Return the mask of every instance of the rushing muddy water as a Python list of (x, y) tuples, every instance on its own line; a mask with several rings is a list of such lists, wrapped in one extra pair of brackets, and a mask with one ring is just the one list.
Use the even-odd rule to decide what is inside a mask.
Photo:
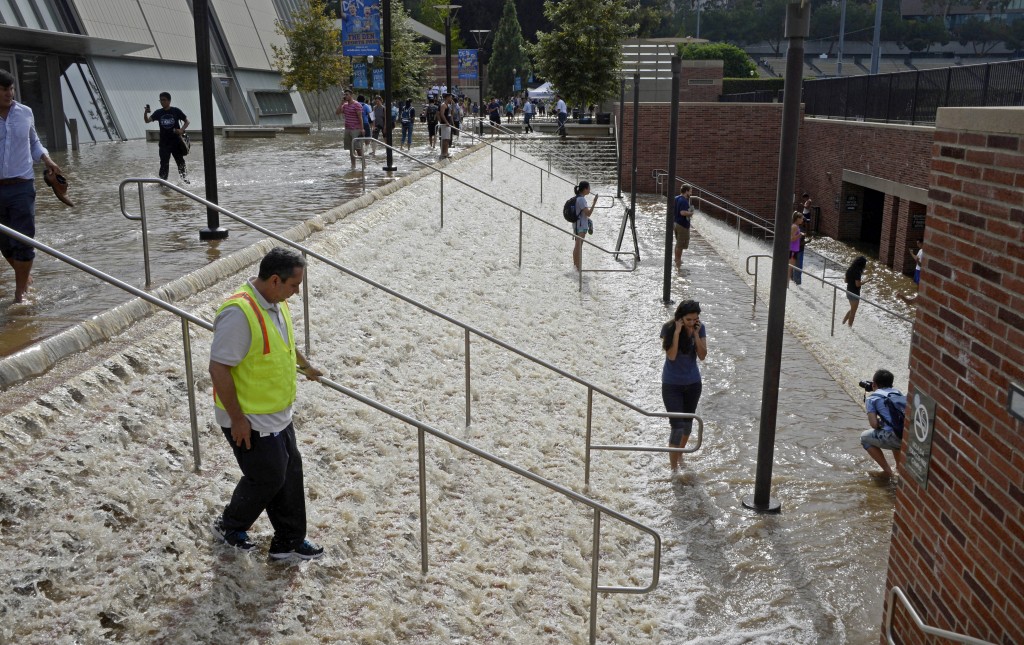
[[(432, 439), (427, 441), (431, 573), (420, 576), (415, 434), (410, 428), (312, 383), (301, 383), (297, 422), (309, 497), (310, 537), (327, 548), (323, 561), (281, 567), (216, 546), (204, 526), (229, 497), (238, 471), (208, 408), (210, 382), (198, 368), (203, 471), (192, 473), (178, 323), (163, 314), (141, 325), (136, 337), (93, 349), (95, 367), (40, 392), (27, 382), (8, 394), (32, 401), (11, 409), (0, 422), (0, 547), (8, 554), (0, 603), (0, 643), (99, 642), (584, 643), (587, 632), (591, 513)], [(846, 374), (895, 359), (910, 331), (880, 323), (868, 312), (846, 336), (829, 337), (817, 286), (791, 289), (783, 357), (773, 493), (784, 505), (781, 515), (756, 516), (739, 503), (753, 488), (767, 307), (754, 301), (742, 259), (765, 250), (753, 245), (733, 253), (725, 225), (700, 218), (681, 273), (672, 275), (672, 297), (699, 299), (710, 345), (699, 412), (707, 422), (702, 450), (685, 458), (684, 476), (672, 480), (662, 454), (596, 452), (589, 495), (653, 527), (664, 537), (661, 585), (649, 596), (602, 596), (599, 601), (599, 643), (877, 643), (895, 489), (874, 483), (856, 436), (866, 423), (860, 402), (847, 392)], [(526, 220), (522, 266), (518, 266), (517, 214), (462, 186), (446, 187), (444, 228), (436, 215), (437, 181), (419, 181), (311, 238), (313, 248), (385, 284), (467, 322), (649, 410), (661, 410), (659, 326), (671, 313), (660, 301), (665, 205), (654, 198), (640, 205), (637, 223), (642, 262), (636, 273), (586, 273), (581, 293), (571, 263), (568, 235)], [(315, 263), (309, 270), (314, 361), (340, 382), (564, 485), (582, 491), (587, 390), (475, 338), (472, 343), (472, 426), (464, 427), (463, 335), (457, 328)], [(486, 181), (487, 155), (479, 153), (452, 166), (459, 176), (564, 228), (559, 210), (568, 186), (546, 185), (544, 204), (520, 181), (516, 161), (496, 158), (496, 182)], [(607, 519), (603, 525), (601, 584), (640, 585), (650, 579), (651, 545), (641, 535)], [(668, 425), (594, 398), (594, 442), (661, 445)], [(207, 318), (240, 277), (185, 302), (183, 307)], [(594, 243), (613, 248), (622, 210), (599, 211)], [(608, 269), (625, 267), (586, 248), (585, 266)], [(210, 334), (193, 332), (193, 356), (204, 365)], [(270, 538), (270, 525), (261, 519), (252, 531), (263, 551)]]

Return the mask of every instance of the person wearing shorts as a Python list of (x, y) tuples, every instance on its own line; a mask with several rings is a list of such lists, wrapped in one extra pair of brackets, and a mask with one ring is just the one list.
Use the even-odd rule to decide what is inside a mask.
[[(0, 157), (0, 222), (26, 236), (35, 238), (35, 196), (33, 163), (42, 161), (48, 170), (56, 174), (61, 174), (61, 169), (51, 160), (36, 133), (32, 110), (15, 99), (14, 76), (5, 70), (0, 70), (0, 150), (5, 151)], [(0, 235), (0, 252), (13, 269), (15, 277), (14, 303), (21, 303), (31, 282), (31, 270), (35, 255), (34, 247), (4, 235)]]
[(344, 139), (344, 148), (350, 152), (351, 165), (354, 170), (356, 156), (362, 156), (362, 142), (355, 140), (363, 136), (363, 106), (354, 99), (351, 90), (345, 90), (342, 103), (336, 108), (336, 115), (343, 115), (345, 124)]
[(681, 268), (681, 259), (683, 250), (688, 249), (690, 241), (690, 232), (691, 220), (694, 210), (690, 202), (691, 187), (687, 184), (682, 184), (679, 194), (675, 199), (674, 230), (675, 238), (674, 261), (677, 270)]

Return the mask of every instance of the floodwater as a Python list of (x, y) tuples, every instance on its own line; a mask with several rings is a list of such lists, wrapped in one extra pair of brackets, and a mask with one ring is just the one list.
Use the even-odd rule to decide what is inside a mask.
[[(219, 205), (278, 232), (362, 194), (361, 173), (352, 171), (347, 151), (343, 150), (342, 129), (331, 128), (305, 135), (280, 135), (273, 139), (216, 138)], [(140, 222), (126, 219), (120, 212), (118, 186), (127, 177), (156, 177), (158, 168), (157, 142), (134, 141), (82, 145), (80, 150), (52, 154), (70, 182), (69, 196), (77, 205), (70, 209), (58, 201), (41, 179), (37, 179), (37, 239), (137, 287), (146, 288)], [(33, 272), (34, 284), (26, 304), (13, 306), (14, 277), (5, 263), (0, 274), (0, 356), (5, 356), (128, 300), (131, 296), (42, 253), (38, 253)], [(151, 184), (145, 191), (153, 286), (159, 286), (264, 238), (262, 234), (222, 216), (220, 225), (230, 230), (227, 240), (212, 242), (199, 241), (198, 231), (206, 226), (206, 208), (180, 194)], [(205, 198), (203, 150), (199, 139), (187, 159), (191, 185), (182, 187)], [(378, 168), (384, 165), (385, 151), (380, 147), (376, 157), (370, 157), (367, 191), (389, 180)], [(436, 159), (436, 149), (431, 156), (423, 127), (415, 128), (412, 154), (423, 159)], [(126, 210), (135, 216), (139, 214), (137, 186), (126, 186)], [(397, 178), (422, 167), (396, 153)], [(172, 159), (170, 180), (178, 181)]]
[[(229, 498), (238, 471), (208, 408), (200, 408), (202, 472), (192, 472), (178, 323), (164, 314), (145, 321), (136, 333), (92, 350), (94, 366), (35, 395), (0, 421), (0, 547), (7, 554), (0, 610), (0, 642), (38, 643), (91, 642), (586, 643), (592, 516), (589, 511), (431, 438), (426, 441), (430, 573), (420, 575), (416, 437), (409, 427), (313, 383), (300, 383), (296, 422), (305, 468), (311, 538), (326, 547), (325, 559), (296, 565), (274, 565), (214, 544), (205, 526)], [(856, 435), (866, 424), (861, 405), (829, 372), (832, 362), (884, 360), (890, 349), (855, 329), (818, 358), (788, 330), (784, 341), (773, 494), (783, 504), (780, 515), (759, 515), (742, 508), (741, 498), (753, 492), (767, 307), (755, 304), (738, 254), (720, 250), (729, 233), (718, 223), (699, 220), (683, 273), (672, 276), (672, 297), (699, 299), (710, 345), (699, 412), (706, 422), (702, 448), (684, 459), (683, 476), (672, 479), (663, 454), (595, 452), (589, 490), (582, 485), (587, 389), (474, 337), (472, 341), (472, 425), (465, 427), (463, 331), (314, 262), (309, 271), (311, 308), (312, 358), (331, 378), (552, 480), (587, 494), (657, 530), (663, 537), (661, 581), (651, 595), (600, 596), (598, 643), (877, 643), (895, 487), (874, 482)], [(522, 265), (518, 265), (518, 214), (463, 186), (446, 186), (444, 227), (433, 208), (438, 182), (420, 181), (327, 228), (308, 242), (315, 250), (649, 410), (661, 411), (659, 325), (672, 315), (661, 299), (664, 205), (653, 199), (640, 205), (637, 221), (642, 262), (636, 273), (586, 273), (580, 293), (560, 209), (569, 185), (545, 184), (545, 203), (520, 176), (516, 161), (495, 157), (496, 181), (488, 182), (486, 152), (455, 162), (457, 175), (557, 225), (524, 222)], [(607, 518), (602, 523), (601, 584), (643, 586), (650, 580), (652, 545), (644, 536)], [(594, 397), (594, 443), (662, 445), (668, 424)], [(596, 215), (594, 244), (613, 248), (622, 212), (620, 207)], [(207, 319), (235, 284), (223, 284), (182, 304)], [(625, 268), (587, 246), (583, 261), (587, 268)], [(192, 353), (201, 365), (209, 349), (209, 333), (194, 331)], [(251, 531), (262, 551), (270, 540), (271, 526), (262, 518)], [(210, 401), (210, 381), (199, 370), (198, 401)], [(813, 302), (794, 295), (794, 312), (804, 307), (816, 321)], [(799, 316), (790, 322), (799, 334), (807, 324)], [(594, 192), (612, 194), (615, 187), (596, 185)]]

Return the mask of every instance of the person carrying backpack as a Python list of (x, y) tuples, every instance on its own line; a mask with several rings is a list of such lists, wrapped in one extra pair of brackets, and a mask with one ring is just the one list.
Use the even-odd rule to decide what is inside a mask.
[(434, 98), (431, 98), (428, 103), (426, 110), (426, 117), (429, 141), (429, 145), (432, 150), (435, 146), (435, 140), (437, 132), (439, 108)]
[(881, 369), (874, 374), (870, 383), (862, 382), (861, 386), (869, 393), (866, 399), (865, 407), (869, 424), (872, 428), (861, 434), (861, 444), (872, 458), (881, 467), (883, 471), (869, 473), (874, 477), (881, 479), (890, 479), (893, 473), (883, 453), (883, 448), (893, 451), (894, 458), (901, 447), (905, 420), (906, 398), (899, 390), (893, 387), (894, 377), (890, 371)]
[(595, 195), (593, 203), (588, 206), (585, 197), (590, 194), (590, 186), (588, 181), (582, 181), (578, 186), (574, 187), (575, 197), (566, 202), (563, 208), (563, 215), (565, 219), (573, 223), (573, 231), (576, 237), (572, 257), (575, 268), (581, 271), (581, 258), (583, 241), (586, 235), (593, 232), (593, 228), (590, 217), (599, 196)]
[(405, 147), (406, 150), (411, 150), (413, 125), (416, 115), (415, 110), (412, 106), (412, 99), (407, 99), (400, 113), (401, 123), (401, 137), (400, 148)]

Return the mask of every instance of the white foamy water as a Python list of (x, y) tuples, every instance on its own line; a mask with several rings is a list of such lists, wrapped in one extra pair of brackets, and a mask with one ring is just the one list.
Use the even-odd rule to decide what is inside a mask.
[[(209, 408), (208, 332), (193, 331), (201, 417), (202, 474), (192, 472), (179, 323), (163, 313), (123, 338), (89, 352), (90, 368), (43, 393), (24, 385), (4, 400), (24, 400), (0, 421), (0, 543), (6, 554), (0, 642), (101, 642), (586, 643), (592, 518), (588, 510), (428, 436), (427, 461), (430, 573), (421, 576), (415, 430), (316, 384), (300, 383), (296, 425), (305, 465), (310, 538), (326, 547), (325, 559), (297, 565), (277, 565), (215, 545), (205, 525), (228, 501), (238, 470)], [(701, 237), (695, 236), (684, 277), (673, 277), (673, 295), (701, 300), (711, 348), (700, 410), (707, 422), (703, 450), (687, 458), (683, 480), (670, 482), (664, 454), (595, 453), (590, 496), (657, 529), (664, 539), (662, 582), (653, 595), (600, 597), (599, 643), (861, 643), (876, 642), (892, 509), (892, 489), (872, 484), (855, 433), (864, 423), (862, 410), (791, 335), (785, 340), (774, 492), (784, 504), (781, 516), (758, 516), (743, 509), (739, 499), (753, 491), (766, 306), (751, 310), (751, 291)], [(663, 209), (643, 209), (638, 218), (643, 262), (638, 273), (587, 273), (581, 294), (569, 257), (571, 241), (547, 227), (525, 222), (523, 268), (517, 267), (518, 214), (452, 182), (446, 182), (444, 229), (439, 224), (436, 177), (427, 177), (308, 240), (313, 249), (655, 412), (661, 410), (659, 325), (671, 314), (660, 302)], [(314, 362), (337, 381), (582, 493), (587, 390), (478, 339), (472, 339), (472, 426), (464, 427), (463, 331), (314, 262), (309, 271)], [(489, 182), (486, 151), (452, 165), (455, 174), (557, 223), (569, 186), (545, 182), (546, 204), (536, 202), (538, 176), (496, 153), (494, 183)], [(650, 578), (651, 542), (607, 517), (603, 526), (601, 584), (644, 586)], [(594, 398), (594, 441), (602, 443), (663, 444), (668, 426)], [(244, 275), (183, 305), (207, 318)], [(620, 213), (598, 211), (595, 243), (613, 246)], [(265, 551), (272, 529), (262, 518), (251, 532)], [(620, 267), (587, 248), (585, 266)]]

